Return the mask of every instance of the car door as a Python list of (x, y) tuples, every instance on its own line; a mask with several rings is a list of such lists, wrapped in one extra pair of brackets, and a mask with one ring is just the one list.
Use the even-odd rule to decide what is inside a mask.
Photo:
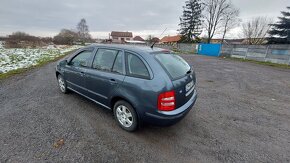
[(109, 106), (109, 100), (112, 95), (117, 88), (118, 90), (119, 84), (123, 83), (125, 71), (124, 57), (124, 53), (120, 50), (110, 49), (99, 48), (94, 58), (93, 63), (92, 69), (90, 69), (85, 73), (87, 74), (86, 79), (86, 85), (89, 91), (89, 97), (107, 106)]
[(75, 91), (84, 95), (88, 95), (87, 94), (85, 86), (85, 80), (84, 80), (87, 69), (91, 67), (92, 62), (93, 58), (93, 50), (95, 49), (91, 48), (93, 49), (85, 49), (81, 51), (72, 58), (66, 66), (64, 74), (67, 82), (68, 88), (72, 89)]

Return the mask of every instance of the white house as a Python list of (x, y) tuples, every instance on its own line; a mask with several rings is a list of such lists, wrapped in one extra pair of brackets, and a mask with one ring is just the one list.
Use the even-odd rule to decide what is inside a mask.
[(133, 36), (132, 32), (123, 32), (113, 31), (112, 30), (111, 35), (112, 42), (116, 42), (123, 43), (126, 41), (131, 41), (133, 40)]

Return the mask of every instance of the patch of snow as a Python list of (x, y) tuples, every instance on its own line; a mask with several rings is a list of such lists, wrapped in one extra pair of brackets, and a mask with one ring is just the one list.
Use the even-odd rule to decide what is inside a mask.
[(5, 73), (9, 71), (14, 70), (21, 68), (25, 68), (29, 67), (33, 65), (37, 65), (38, 63), (41, 59), (50, 58), (52, 59), (62, 55), (67, 52), (78, 49), (82, 46), (50, 46), (50, 45), (45, 48), (37, 49), (7, 49), (3, 48), (3, 45), (1, 48), (2, 43), (0, 46), (0, 73)]
[(0, 49), (4, 48), (3, 45), (4, 45), (4, 41), (0, 41)]

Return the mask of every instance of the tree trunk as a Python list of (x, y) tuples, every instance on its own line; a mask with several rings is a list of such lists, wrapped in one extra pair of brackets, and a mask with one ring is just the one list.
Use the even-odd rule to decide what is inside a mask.
[(224, 43), (224, 39), (227, 31), (228, 21), (226, 21), (224, 30), (222, 39), (221, 43), (223, 44)]
[(207, 43), (210, 44), (211, 38), (209, 36), (207, 39)]
[(226, 34), (226, 30), (225, 28), (221, 42), (223, 45), (224, 41), (225, 35)]

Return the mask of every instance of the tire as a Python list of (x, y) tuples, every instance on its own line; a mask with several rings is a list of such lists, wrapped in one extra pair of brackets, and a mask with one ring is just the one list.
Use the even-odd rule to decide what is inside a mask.
[(61, 92), (65, 94), (68, 93), (67, 85), (66, 82), (61, 74), (59, 74), (57, 78), (58, 82), (58, 85)]
[(132, 132), (136, 130), (137, 130), (138, 124), (138, 119), (137, 114), (135, 110), (128, 102), (122, 100), (115, 102), (114, 108), (113, 110), (115, 119), (121, 128), (127, 131)]

